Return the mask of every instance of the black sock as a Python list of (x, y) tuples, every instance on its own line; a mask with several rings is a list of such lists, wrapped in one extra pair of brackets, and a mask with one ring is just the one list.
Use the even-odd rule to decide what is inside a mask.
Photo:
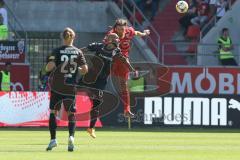
[(76, 123), (75, 116), (74, 114), (70, 114), (68, 117), (69, 122), (68, 125), (69, 132), (69, 136), (73, 136), (74, 137)]
[(94, 128), (97, 120), (97, 118), (99, 114), (99, 106), (100, 102), (95, 100), (93, 100), (93, 107), (91, 111), (90, 112), (90, 128)]
[(54, 113), (50, 113), (49, 124), (49, 129), (51, 137), (51, 139), (56, 139), (56, 129), (57, 127), (55, 114)]

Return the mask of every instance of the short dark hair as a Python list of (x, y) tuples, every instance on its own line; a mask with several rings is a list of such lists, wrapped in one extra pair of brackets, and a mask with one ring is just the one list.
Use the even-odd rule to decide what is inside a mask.
[(11, 62), (7, 62), (6, 61), (5, 66), (12, 65)]
[(222, 34), (223, 33), (229, 30), (228, 28), (223, 28), (222, 30)]

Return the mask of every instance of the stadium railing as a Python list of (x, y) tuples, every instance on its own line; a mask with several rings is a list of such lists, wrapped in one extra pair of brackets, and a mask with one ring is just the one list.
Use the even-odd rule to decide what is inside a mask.
[[(200, 42), (204, 36), (208, 33), (208, 30), (209, 32), (211, 28), (216, 25), (217, 21), (217, 17), (218, 13), (222, 12), (223, 8), (222, 9), (215, 13), (215, 15), (213, 15), (210, 19), (202, 28), (200, 34)], [(229, 10), (231, 9), (233, 4), (231, 0), (229, 1), (228, 2), (228, 10)]]
[(40, 83), (39, 76), (39, 72), (44, 65), (46, 64), (46, 60), (47, 56), (51, 54), (52, 50), (57, 47), (60, 46), (61, 42), (61, 40), (59, 39), (55, 39), (47, 38), (45, 39), (36, 38), (32, 39), (27, 39), (26, 44), (26, 45), (28, 52), (28, 61), (30, 64), (30, 90), (33, 91), (38, 91), (39, 83)]
[(8, 23), (10, 34), (10, 40), (15, 40), (24, 39), (26, 41), (28, 37), (27, 33), (24, 28), (22, 24), (18, 19), (16, 15), (15, 15), (13, 11), (15, 9), (11, 9), (8, 4), (8, 1), (5, 1), (5, 5), (4, 7), (6, 8), (8, 15)]
[[(178, 64), (180, 63), (174, 64), (175, 63), (168, 64), (168, 60), (170, 59), (174, 59), (183, 58), (187, 63), (187, 65), (198, 66), (217, 66), (221, 65), (219, 62), (219, 45), (217, 44), (196, 43), (189, 42), (171, 42), (167, 43), (163, 43), (162, 46), (162, 54), (158, 56), (162, 59), (162, 64), (167, 65), (186, 65), (185, 63), (183, 64)], [(232, 51), (233, 54), (237, 63), (240, 64), (240, 45), (238, 44), (233, 44), (234, 48)]]
[[(142, 12), (138, 7), (134, 1), (135, 0), (128, 0), (128, 3), (130, 3), (132, 8), (131, 8), (127, 5), (127, 1), (123, 1), (123, 2), (120, 7), (121, 7), (122, 15), (124, 16), (129, 15), (130, 22), (131, 22), (133, 27), (138, 29), (143, 30), (147, 27), (148, 28), (151, 30), (151, 36), (144, 38), (146, 44), (152, 49), (153, 53), (156, 53), (156, 55), (159, 55), (161, 51), (160, 40), (160, 36), (158, 32), (156, 30), (151, 24), (151, 23)], [(144, 25), (142, 24), (146, 24), (146, 26)], [(139, 17), (141, 18), (138, 18)]]

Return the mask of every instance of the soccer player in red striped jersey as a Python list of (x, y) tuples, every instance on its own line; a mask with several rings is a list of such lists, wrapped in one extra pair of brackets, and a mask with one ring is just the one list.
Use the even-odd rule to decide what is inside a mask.
[[(112, 65), (112, 69), (113, 81), (116, 85), (115, 84), (117, 90), (120, 95), (124, 108), (124, 116), (127, 117), (132, 117), (135, 115), (131, 112), (130, 107), (130, 96), (127, 83), (129, 72), (129, 67), (124, 63), (120, 60), (116, 60)], [(112, 33), (116, 33), (119, 37), (120, 41), (120, 46), (119, 46), (123, 55), (127, 58), (129, 58), (129, 53), (131, 46), (131, 42), (135, 35), (136, 36), (141, 36), (139, 37), (147, 36), (150, 34), (150, 30), (144, 30), (143, 32), (137, 31), (135, 31), (133, 27), (129, 27), (127, 23), (127, 20), (123, 19), (117, 19), (113, 27), (108, 33), (108, 34)]]

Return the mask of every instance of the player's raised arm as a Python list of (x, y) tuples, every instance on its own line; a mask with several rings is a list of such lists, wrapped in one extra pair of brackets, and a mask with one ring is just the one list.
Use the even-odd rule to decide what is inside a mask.
[(93, 42), (94, 43), (90, 43), (88, 46), (80, 48), (81, 51), (84, 52), (84, 53), (89, 51), (92, 52), (96, 51), (101, 45), (101, 43)]
[(150, 35), (150, 30), (144, 30), (143, 32), (137, 31), (135, 31), (135, 35), (138, 36), (142, 37)]

